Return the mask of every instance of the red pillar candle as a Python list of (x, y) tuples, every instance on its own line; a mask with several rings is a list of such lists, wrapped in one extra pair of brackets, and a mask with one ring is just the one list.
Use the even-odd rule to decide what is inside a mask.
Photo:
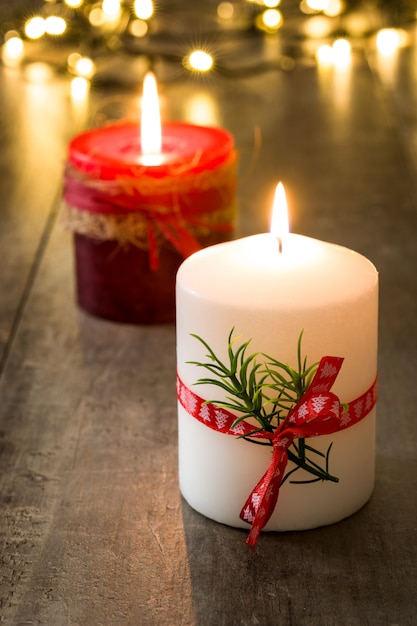
[(162, 125), (162, 144), (159, 153), (143, 154), (138, 123), (119, 122), (83, 133), (71, 140), (65, 177), (63, 221), (74, 232), (77, 298), (80, 307), (91, 314), (115, 321), (131, 323), (156, 323), (173, 321), (175, 317), (175, 274), (182, 260), (202, 247), (231, 238), (235, 213), (236, 159), (233, 137), (226, 130), (177, 122)]

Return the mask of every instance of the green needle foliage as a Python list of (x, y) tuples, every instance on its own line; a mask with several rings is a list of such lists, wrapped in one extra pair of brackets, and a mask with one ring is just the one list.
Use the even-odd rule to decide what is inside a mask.
[[(228, 363), (223, 363), (206, 342), (200, 336), (192, 334), (206, 349), (207, 362), (189, 362), (199, 367), (204, 368), (210, 375), (198, 379), (195, 384), (208, 384), (221, 388), (226, 394), (224, 400), (209, 400), (205, 401), (238, 413), (233, 427), (241, 421), (252, 417), (257, 423), (252, 432), (241, 437), (252, 443), (260, 445), (273, 445), (270, 440), (251, 439), (251, 435), (261, 431), (274, 432), (286, 417), (291, 409), (302, 397), (310, 385), (319, 363), (307, 366), (307, 358), (301, 356), (302, 330), (299, 336), (297, 347), (297, 370), (284, 363), (263, 353), (249, 353), (249, 340), (237, 346), (238, 337), (233, 338), (234, 327), (228, 335)], [(293, 442), (287, 452), (290, 460), (294, 463), (295, 467), (288, 471), (283, 478), (281, 485), (297, 471), (302, 469), (312, 475), (311, 479), (297, 481), (293, 479), (289, 482), (300, 484), (328, 480), (338, 483), (338, 478), (329, 474), (329, 457), (332, 443), (325, 454), (307, 444), (304, 438), (299, 438)]]

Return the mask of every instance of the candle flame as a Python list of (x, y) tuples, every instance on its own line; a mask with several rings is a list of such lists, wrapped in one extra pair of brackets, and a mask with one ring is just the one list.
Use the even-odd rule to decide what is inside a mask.
[(278, 240), (280, 245), (280, 251), (282, 246), (282, 240), (289, 232), (288, 212), (285, 192), (283, 184), (279, 182), (276, 188), (273, 206), (271, 222), (270, 231)]
[(141, 121), (141, 150), (147, 164), (152, 164), (156, 165), (161, 163), (162, 139), (161, 123), (158, 94), (156, 79), (152, 72), (148, 72), (145, 76), (143, 86)]

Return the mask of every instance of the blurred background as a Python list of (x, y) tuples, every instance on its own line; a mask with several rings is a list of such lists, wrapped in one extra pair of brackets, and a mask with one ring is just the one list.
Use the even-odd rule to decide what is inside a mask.
[(46, 63), (52, 71), (88, 81), (87, 85), (78, 80), (73, 83), (73, 93), (79, 95), (87, 86), (102, 83), (136, 84), (144, 65), (152, 64), (164, 80), (180, 80), (186, 71), (202, 74), (209, 73), (235, 78), (277, 69), (290, 71), (296, 63), (318, 61), (322, 63), (339, 62), (348, 49), (341, 45), (332, 50), (327, 47), (337, 39), (344, 38), (352, 48), (369, 51), (375, 48), (386, 53), (409, 43), (407, 29), (416, 19), (416, 2), (412, 0), (251, 0), (183, 2), (179, 0), (20, 0), (12, 2), (2, 0), (0, 4), (3, 63), (10, 67), (25, 66), (33, 80), (41, 78), (40, 68), (29, 68), (34, 63)]
[[(1, 0), (1, 34), (3, 45), (3, 62), (9, 66), (30, 66), (34, 63), (46, 63), (53, 71), (89, 81), (87, 85), (78, 80), (73, 83), (74, 96), (91, 84), (104, 83), (136, 84), (144, 65), (152, 64), (164, 80), (180, 80), (186, 71), (201, 73), (213, 73), (235, 78), (271, 70), (291, 70), (295, 63), (319, 61), (323, 63), (340, 62), (347, 49), (341, 45), (332, 51), (327, 47), (337, 39), (346, 39), (351, 47), (368, 51), (375, 48), (385, 53), (408, 43), (407, 27), (416, 19), (416, 2), (412, 0), (251, 0), (182, 2), (178, 0), (20, 0), (9, 2)], [(40, 79), (40, 73), (29, 67), (28, 76)]]
[[(335, 133), (343, 144), (348, 130), (346, 114), (354, 99), (359, 66), (369, 67), (386, 95), (405, 94), (398, 111), (407, 131), (414, 104), (416, 16), (416, 0), (252, 0), (184, 2), (180, 0), (21, 0), (11, 2), (0, 2), (0, 35), (3, 72), (1, 89), (5, 104), (0, 123), (9, 124), (5, 110), (9, 104), (14, 110), (13, 99), (28, 96), (27, 106), (38, 120), (32, 132), (42, 133), (44, 146), (48, 140), (43, 117), (56, 118), (58, 133), (67, 133), (67, 139), (87, 127), (98, 126), (114, 118), (138, 118), (142, 79), (149, 68), (155, 72), (159, 84), (162, 119), (184, 119), (195, 124), (224, 126), (237, 136), (241, 174), (241, 212), (247, 213), (244, 223), (238, 223), (238, 233), (245, 234), (265, 228), (265, 223), (244, 209), (248, 202), (270, 207), (270, 191), (278, 176), (288, 180), (291, 198), (294, 169), (306, 182), (310, 173), (299, 171), (307, 161), (289, 163), (285, 157), (287, 143), (300, 141), (300, 151), (322, 149), (323, 145), (314, 146), (315, 122), (309, 111), (309, 90), (302, 77), (315, 75), (321, 95), (321, 119), (317, 119), (317, 129), (323, 122), (329, 124), (327, 139)], [(270, 181), (263, 196), (256, 184), (256, 168), (260, 151), (267, 152), (275, 117), (284, 119), (289, 107), (296, 107), (297, 126), (281, 128), (272, 146)], [(297, 227), (298, 206), (311, 202), (311, 190), (307, 196), (293, 199), (293, 220)], [(246, 174), (255, 177), (255, 183), (245, 190)], [(309, 147), (302, 144), (306, 131), (311, 134)], [(25, 112), (25, 125), (33, 117)], [(263, 162), (261, 175), (268, 176)], [(411, 134), (407, 143), (416, 145)], [(327, 190), (317, 189), (322, 198)], [(57, 119), (65, 115), (65, 125)], [(328, 164), (333, 164), (334, 151)]]
[(416, 2), (412, 0), (251, 0), (183, 2), (179, 0), (19, 0), (12, 2), (1, 0), (0, 5), (0, 35), (2, 44), (2, 59), (5, 66), (20, 69), (31, 82), (47, 81), (51, 73), (71, 76), (71, 94), (74, 99), (82, 99), (88, 90), (104, 84), (109, 86), (136, 87), (146, 69), (152, 66), (161, 82), (185, 80), (187, 72), (212, 81), (219, 76), (236, 79), (272, 71), (291, 71), (297, 63), (346, 64), (351, 50), (392, 55), (397, 48), (410, 45), (410, 28), (416, 17)]

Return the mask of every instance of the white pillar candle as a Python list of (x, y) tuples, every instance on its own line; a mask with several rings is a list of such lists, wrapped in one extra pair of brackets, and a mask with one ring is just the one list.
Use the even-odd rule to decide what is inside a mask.
[[(325, 356), (344, 357), (344, 362), (332, 390), (343, 403), (351, 402), (370, 388), (376, 377), (377, 355), (378, 275), (372, 263), (362, 255), (343, 247), (294, 234), (286, 235), (279, 253), (276, 236), (266, 233), (213, 246), (198, 252), (184, 261), (177, 274), (177, 352), (178, 374), (184, 384), (206, 400), (223, 400), (222, 390), (212, 385), (195, 385), (197, 380), (208, 375), (206, 370), (188, 362), (207, 362), (207, 350), (192, 334), (200, 335), (223, 362), (227, 363), (227, 340), (232, 327), (238, 345), (251, 339), (248, 354), (255, 352), (263, 353), (297, 368), (297, 340), (303, 329), (302, 353), (311, 365)], [(179, 471), (180, 489), (186, 501), (196, 510), (208, 517), (231, 526), (249, 528), (238, 516), (250, 493), (267, 469), (271, 458), (272, 446), (255, 445), (242, 439), (212, 430), (189, 414), (179, 402)], [(333, 443), (329, 457), (329, 472), (339, 478), (339, 482), (321, 481), (308, 484), (295, 484), (287, 480), (280, 490), (278, 503), (264, 530), (301, 530), (334, 523), (357, 511), (370, 498), (374, 484), (375, 444), (375, 408), (358, 423), (337, 433), (306, 439), (306, 443), (323, 452)], [(293, 476), (294, 480), (308, 480), (313, 477), (300, 468)], [(290, 460), (286, 471), (294, 467)]]

